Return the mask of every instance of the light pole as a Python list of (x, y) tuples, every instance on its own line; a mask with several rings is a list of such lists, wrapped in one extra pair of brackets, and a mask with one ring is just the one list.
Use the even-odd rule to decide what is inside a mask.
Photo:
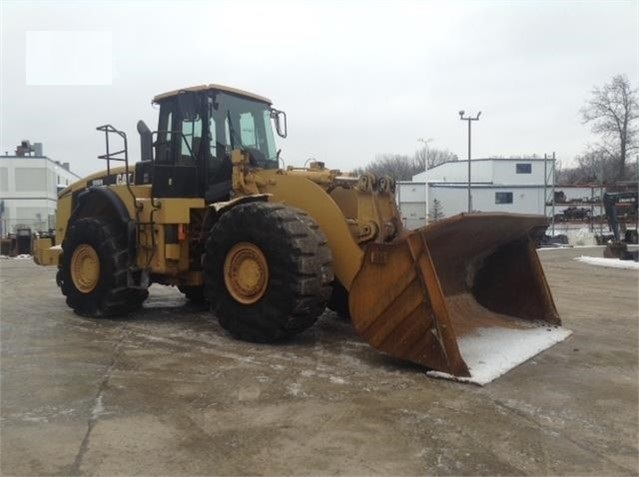
[(424, 143), (425, 152), (424, 163), (425, 161), (424, 168), (424, 189), (425, 211), (425, 215), (424, 217), (425, 223), (428, 223), (428, 185), (427, 180), (428, 160), (428, 144), (434, 139), (430, 138), (426, 139), (426, 140), (422, 138), (418, 138), (417, 141)]
[(417, 141), (420, 142), (424, 144), (425, 152), (425, 163), (424, 170), (426, 171), (428, 168), (428, 161), (429, 143), (434, 140), (431, 138), (426, 139), (420, 138), (418, 138)]
[(480, 110), (475, 117), (467, 116), (469, 117), (464, 117), (465, 111), (460, 109), (459, 113), (460, 119), (468, 122), (468, 213), (472, 212), (471, 184), (471, 121), (478, 121), (482, 112)]

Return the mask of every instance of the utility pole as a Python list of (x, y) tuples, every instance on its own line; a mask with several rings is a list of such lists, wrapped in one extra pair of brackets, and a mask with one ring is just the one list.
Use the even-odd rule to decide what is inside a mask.
[(472, 207), (471, 184), (471, 121), (478, 121), (482, 112), (480, 110), (475, 117), (469, 116), (464, 118), (465, 111), (460, 109), (459, 114), (461, 120), (468, 122), (468, 213), (472, 212)]

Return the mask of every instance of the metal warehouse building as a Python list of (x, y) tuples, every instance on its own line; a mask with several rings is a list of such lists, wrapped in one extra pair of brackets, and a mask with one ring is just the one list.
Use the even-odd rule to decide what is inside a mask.
[[(545, 204), (552, 200), (554, 158), (508, 159), (473, 159), (471, 165), (471, 190), (472, 210), (477, 211), (513, 212), (536, 214), (545, 214)], [(414, 176), (412, 181), (398, 182), (398, 202), (405, 225), (412, 229), (421, 226), (426, 222), (468, 211), (468, 160), (443, 163)]]

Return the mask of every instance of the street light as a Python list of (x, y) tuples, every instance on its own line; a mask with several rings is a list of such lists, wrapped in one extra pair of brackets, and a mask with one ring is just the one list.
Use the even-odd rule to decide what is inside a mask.
[(428, 159), (428, 151), (429, 153), (428, 144), (434, 139), (430, 138), (426, 139), (426, 140), (422, 138), (418, 138), (417, 141), (423, 143), (425, 148), (424, 169), (424, 194), (425, 206), (424, 213), (425, 211), (424, 219), (426, 224), (428, 221), (428, 185), (427, 181)]
[(472, 212), (471, 184), (471, 121), (478, 121), (482, 112), (480, 110), (475, 117), (467, 116), (469, 117), (464, 117), (465, 111), (460, 109), (459, 113), (460, 119), (468, 122), (468, 213)]
[(421, 138), (418, 138), (417, 141), (423, 143), (426, 152), (425, 159), (425, 172), (428, 168), (428, 163), (429, 143), (434, 140), (431, 138), (425, 139)]

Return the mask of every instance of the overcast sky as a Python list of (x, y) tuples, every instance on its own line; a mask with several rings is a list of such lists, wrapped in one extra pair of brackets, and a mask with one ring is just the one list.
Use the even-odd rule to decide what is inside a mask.
[(269, 97), (288, 114), (289, 137), (278, 141), (286, 164), (302, 165), (311, 156), (343, 170), (365, 165), (382, 153), (413, 154), (421, 145), (417, 138), (432, 139), (429, 145), (467, 157), (467, 124), (459, 120), (458, 111), (483, 112), (480, 121), (473, 123), (473, 157), (555, 153), (565, 166), (596, 139), (581, 122), (579, 112), (594, 85), (602, 85), (618, 73), (626, 74), (634, 87), (639, 83), (639, 2), (514, 1), (510, 2), (344, 1), (122, 2), (31, 2), (3, 0), (1, 4), (2, 51), (0, 147), (11, 154), (21, 139), (43, 143), (46, 156), (71, 164), (72, 170), (82, 175), (105, 167), (95, 156), (104, 152), (104, 140), (94, 127), (108, 122), (128, 133), (132, 158), (140, 156), (135, 123), (142, 118), (154, 130), (158, 112), (149, 103), (157, 93), (205, 83), (225, 84)]

